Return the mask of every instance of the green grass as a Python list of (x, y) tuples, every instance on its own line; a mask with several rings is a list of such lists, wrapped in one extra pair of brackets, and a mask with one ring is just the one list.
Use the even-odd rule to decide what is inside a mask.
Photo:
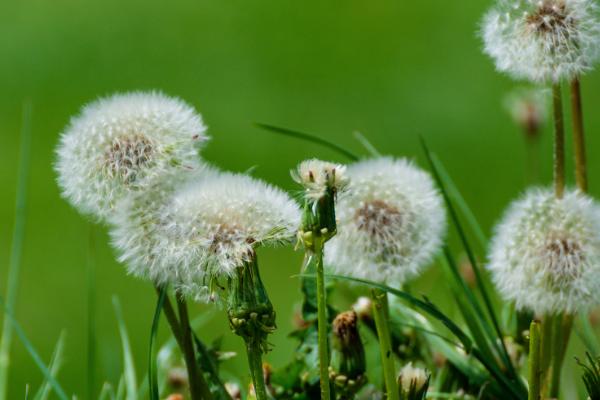
[[(14, 211), (18, 174), (22, 103), (28, 98), (35, 107), (32, 117), (31, 173), (18, 295), (14, 313), (42, 358), (49, 361), (61, 331), (68, 333), (59, 382), (82, 399), (87, 390), (87, 307), (86, 270), (88, 222), (59, 197), (52, 165), (58, 134), (84, 102), (115, 91), (156, 88), (188, 100), (202, 112), (213, 138), (203, 153), (206, 159), (228, 169), (242, 172), (255, 165), (254, 175), (289, 189), (296, 188), (288, 173), (301, 159), (312, 157), (347, 161), (332, 150), (266, 132), (252, 125), (255, 120), (319, 134), (356, 154), (368, 154), (352, 134), (359, 130), (381, 153), (414, 157), (421, 166), (427, 165), (419, 146), (418, 134), (424, 135), (472, 210), (486, 238), (508, 202), (524, 188), (526, 159), (523, 141), (501, 106), (506, 93), (519, 85), (496, 73), (491, 62), (482, 53), (476, 30), (482, 14), (492, 1), (482, 0), (455, 3), (438, 1), (322, 2), (311, 0), (297, 3), (263, 0), (252, 2), (177, 0), (167, 3), (154, 0), (58, 1), (1, 2), (0, 10), (0, 96), (0, 280), (0, 293), (6, 293), (13, 232), (18, 223)], [(131, 338), (131, 353), (138, 370), (137, 381), (144, 379), (148, 360), (148, 332), (157, 300), (149, 284), (127, 276), (110, 248), (104, 227), (96, 230), (96, 392), (108, 380), (116, 394), (122, 370), (121, 342), (110, 298), (115, 292), (122, 301), (124, 318)], [(277, 311), (279, 329), (271, 338), (276, 350), (265, 358), (277, 366), (284, 365), (294, 342), (286, 336), (292, 327), (291, 308), (301, 299), (299, 289), (291, 295), (301, 255), (284, 249), (261, 252), (264, 279)], [(592, 194), (598, 196), (600, 159), (594, 155), (600, 140), (593, 130), (600, 126), (600, 113), (593, 112), (600, 104), (600, 73), (591, 73), (582, 82), (588, 132), (590, 184)], [(27, 383), (34, 394), (45, 378), (35, 368), (26, 347), (13, 340), (8, 398), (22, 398)], [(415, 283), (413, 290), (430, 294), (435, 304), (449, 304), (451, 293), (440, 285), (441, 268), (433, 268)], [(198, 334), (209, 341), (228, 331), (226, 318), (218, 311)], [(551, 182), (551, 137), (547, 131), (541, 141), (542, 182)], [(221, 366), (226, 374), (246, 375), (246, 359), (239, 357)], [(223, 348), (242, 351), (238, 339), (226, 334)], [(574, 342), (565, 365), (575, 368), (571, 355), (583, 353)], [(157, 341), (168, 336), (166, 324), (160, 324)], [(191, 313), (201, 315), (209, 308), (195, 305)], [(471, 242), (480, 246), (475, 234)]]

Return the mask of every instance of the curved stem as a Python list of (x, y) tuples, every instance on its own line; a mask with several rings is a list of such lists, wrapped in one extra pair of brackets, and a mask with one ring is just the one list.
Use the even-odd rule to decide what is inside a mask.
[(575, 77), (571, 83), (571, 103), (572, 115), (573, 133), (575, 157), (576, 175), (576, 182), (579, 189), (584, 193), (588, 191), (587, 168), (583, 119), (583, 114), (581, 96), (581, 90), (579, 77)]
[(381, 359), (387, 395), (387, 400), (399, 400), (399, 393), (396, 378), (395, 364), (394, 362), (389, 325), (389, 306), (387, 293), (380, 290), (373, 289), (372, 292), (374, 318), (376, 326), (381, 355)]
[(541, 348), (540, 335), (540, 323), (534, 320), (531, 323), (529, 331), (530, 338), (529, 343), (529, 385), (528, 400), (539, 400), (541, 396), (540, 392), (541, 388), (540, 381), (541, 377), (540, 352)]
[(565, 186), (565, 148), (564, 127), (564, 123), (561, 88), (560, 83), (555, 83), (552, 88), (553, 92), (553, 103), (554, 125), (554, 182), (556, 197), (561, 198), (563, 197)]
[(262, 351), (259, 344), (252, 341), (246, 341), (246, 347), (249, 365), (253, 383), (255, 395), (257, 400), (268, 400), (265, 382), (264, 379), (262, 363)]
[(195, 351), (192, 339), (192, 335), (186, 301), (182, 296), (176, 294), (176, 298), (180, 317), (181, 339), (182, 350), (185, 360), (189, 379), (190, 391), (192, 400), (207, 400), (212, 399), (212, 395), (209, 389), (203, 374), (199, 371), (195, 354)]
[(321, 400), (330, 400), (331, 397), (329, 379), (329, 353), (328, 332), (327, 309), (326, 295), (323, 262), (323, 243), (319, 241), (319, 243), (315, 243), (315, 252), (317, 271), (317, 296), (318, 318), (318, 340), (320, 383), (321, 393)]

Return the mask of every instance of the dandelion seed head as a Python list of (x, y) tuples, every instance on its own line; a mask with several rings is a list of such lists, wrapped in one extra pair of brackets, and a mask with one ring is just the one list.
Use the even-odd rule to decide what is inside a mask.
[(385, 157), (359, 162), (348, 166), (347, 174), (351, 182), (347, 192), (339, 197), (336, 211), (338, 219), (338, 232), (325, 249), (325, 263), (334, 273), (382, 282), (395, 287), (401, 286), (404, 282), (418, 274), (440, 247), (446, 229), (445, 214), (442, 198), (436, 189), (430, 175), (406, 160)]
[(482, 34), (484, 41), (484, 51), (495, 61), (497, 69), (507, 73), (517, 79), (524, 79), (536, 82), (557, 82), (563, 79), (572, 79), (590, 70), (600, 54), (600, 23), (598, 8), (593, 0), (499, 0), (497, 6), (487, 13), (483, 20)]
[(328, 188), (333, 190), (336, 195), (344, 191), (348, 185), (348, 179), (346, 175), (346, 167), (342, 165), (315, 159), (311, 159), (301, 162), (296, 171), (292, 171), (292, 176), (294, 180), (305, 187), (308, 197), (315, 200), (321, 198), (325, 193)]
[(493, 280), (500, 293), (508, 300), (514, 301), (519, 309), (528, 309), (540, 315), (562, 312), (572, 313), (586, 309), (597, 302), (596, 298), (600, 287), (600, 206), (589, 197), (577, 191), (567, 191), (562, 199), (556, 199), (553, 191), (549, 189), (532, 189), (511, 205), (496, 229), (491, 245), (489, 265)]
[(57, 152), (56, 170), (58, 174), (58, 182), (64, 196), (81, 212), (105, 220), (113, 211), (114, 207), (127, 193), (144, 190), (165, 175), (177, 170), (191, 170), (198, 166), (198, 146), (207, 140), (206, 129), (200, 115), (190, 106), (178, 99), (169, 97), (157, 92), (134, 92), (115, 95), (97, 100), (85, 106), (79, 115), (73, 118), (61, 137)]

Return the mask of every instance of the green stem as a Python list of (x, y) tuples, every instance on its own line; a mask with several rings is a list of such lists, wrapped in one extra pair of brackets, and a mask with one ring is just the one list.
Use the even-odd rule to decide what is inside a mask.
[(541, 394), (545, 396), (547, 389), (548, 376), (549, 376), (552, 358), (552, 349), (553, 325), (554, 317), (550, 315), (543, 317), (541, 324), (540, 347), (540, 365), (541, 375), (540, 379), (541, 385)]
[(540, 323), (536, 321), (531, 321), (529, 332), (530, 337), (529, 344), (529, 385), (528, 400), (539, 400), (541, 397), (541, 386), (540, 381), (542, 372), (540, 363), (541, 359), (540, 354), (541, 349), (540, 332)]
[(576, 182), (579, 189), (584, 193), (588, 191), (587, 168), (583, 119), (583, 113), (581, 97), (581, 90), (579, 77), (575, 77), (571, 83), (571, 103), (572, 115), (573, 133), (575, 157), (576, 175)]
[(251, 340), (246, 340), (246, 347), (249, 365), (255, 393), (257, 400), (267, 400), (268, 398), (263, 372), (262, 359), (262, 351), (259, 343), (257, 343)]
[(555, 83), (553, 86), (553, 103), (554, 125), (554, 132), (555, 136), (554, 145), (554, 182), (556, 197), (558, 198), (562, 198), (564, 194), (565, 184), (565, 149), (564, 126), (562, 96), (560, 83)]
[(179, 312), (181, 333), (182, 351), (185, 359), (189, 380), (191, 399), (194, 400), (208, 400), (213, 398), (203, 375), (198, 369), (197, 362), (195, 355), (195, 351), (192, 339), (192, 335), (186, 301), (183, 296), (176, 294), (177, 303)]
[(315, 239), (315, 243), (314, 247), (317, 264), (317, 295), (318, 321), (318, 338), (320, 385), (321, 391), (321, 400), (331, 400), (329, 377), (329, 354), (328, 331), (327, 308), (325, 283), (323, 263), (323, 247), (324, 243), (319, 239)]
[(94, 397), (95, 389), (95, 369), (96, 341), (95, 298), (96, 294), (95, 290), (96, 286), (95, 281), (95, 242), (94, 227), (90, 223), (89, 228), (88, 250), (87, 271), (87, 338), (87, 394), (90, 399)]
[(558, 398), (560, 387), (560, 380), (562, 367), (569, 340), (573, 322), (573, 317), (570, 315), (562, 315), (556, 317), (554, 324), (554, 330), (552, 350), (552, 364), (549, 397), (552, 398)]
[(373, 289), (372, 292), (374, 318), (377, 330), (381, 356), (382, 365), (388, 400), (399, 400), (399, 393), (396, 378), (396, 373), (389, 326), (389, 306), (387, 293), (380, 290)]

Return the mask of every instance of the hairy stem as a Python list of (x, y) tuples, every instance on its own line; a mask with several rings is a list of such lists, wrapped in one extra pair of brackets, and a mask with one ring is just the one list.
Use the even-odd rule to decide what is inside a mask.
[(396, 373), (389, 326), (389, 306), (387, 293), (375, 289), (372, 290), (373, 308), (373, 313), (377, 331), (385, 382), (387, 395), (387, 400), (399, 400), (399, 393), (396, 378)]
[(268, 396), (264, 379), (262, 363), (262, 351), (259, 343), (257, 343), (251, 340), (247, 340), (246, 345), (247, 355), (252, 379), (255, 393), (257, 400), (268, 400)]
[[(189, 380), (191, 400), (205, 400), (212, 399), (212, 395), (202, 373), (198, 369), (193, 342), (187, 305), (184, 297), (176, 294), (176, 298), (180, 317), (181, 339), (181, 349), (185, 359)], [(165, 300), (165, 305), (168, 303)]]
[(315, 255), (317, 264), (317, 301), (318, 315), (317, 313), (318, 333), (319, 368), (320, 378), (321, 400), (330, 400), (331, 396), (329, 378), (329, 352), (328, 331), (327, 308), (325, 283), (323, 263), (323, 244), (320, 240), (315, 246)]
[(540, 362), (541, 361), (540, 354), (541, 349), (540, 332), (540, 323), (534, 320), (531, 323), (529, 331), (529, 385), (528, 400), (540, 400), (541, 396), (541, 386), (540, 381), (542, 372)]
[(560, 82), (553, 85), (553, 103), (554, 125), (554, 181), (555, 193), (557, 198), (562, 198), (564, 194), (565, 184), (565, 148), (564, 125), (562, 98)]
[(572, 117), (573, 133), (575, 157), (576, 177), (576, 182), (579, 189), (583, 192), (588, 192), (587, 167), (583, 118), (583, 113), (581, 95), (581, 89), (579, 77), (575, 77), (571, 83), (571, 103)]

